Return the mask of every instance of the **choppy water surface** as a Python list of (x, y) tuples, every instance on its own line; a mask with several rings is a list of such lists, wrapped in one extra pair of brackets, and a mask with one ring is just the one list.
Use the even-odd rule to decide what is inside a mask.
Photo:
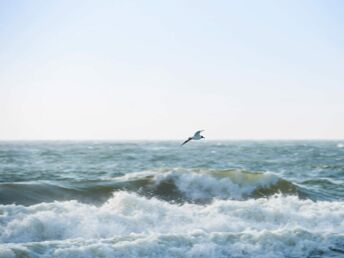
[(240, 141), (230, 142), (212, 141), (192, 142), (180, 148), (180, 142), (0, 142), (0, 257), (312, 257), (344, 257), (344, 141), (269, 141), (263, 142)]

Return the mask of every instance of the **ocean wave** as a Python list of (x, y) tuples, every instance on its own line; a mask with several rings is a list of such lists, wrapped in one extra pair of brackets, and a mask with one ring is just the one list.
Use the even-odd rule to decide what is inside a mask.
[(27, 182), (0, 183), (0, 203), (5, 204), (9, 204), (13, 203), (26, 205), (30, 205), (42, 202), (47, 202), (69, 200), (77, 200), (87, 203), (101, 204), (107, 200), (112, 194), (112, 192), (123, 190), (140, 194), (149, 197), (155, 197), (167, 201), (181, 203), (185, 202), (198, 203), (208, 203), (215, 199), (227, 199), (244, 200), (250, 198), (257, 198), (270, 196), (277, 193), (296, 195), (304, 198), (306, 190), (270, 172), (260, 173), (254, 173), (237, 169), (227, 170), (191, 169), (175, 168), (177, 169), (158, 169), (126, 174), (118, 177), (95, 180), (82, 180), (65, 183), (60, 181), (56, 182), (43, 181)]
[[(302, 195), (297, 186), (290, 182), (281, 178), (274, 174), (269, 172), (261, 173), (254, 173), (238, 169), (224, 170), (198, 169), (181, 169), (163, 169), (131, 173), (117, 179), (118, 181), (130, 183), (134, 184), (138, 188), (137, 192), (145, 195), (157, 197), (168, 201), (206, 203), (216, 199), (230, 199), (241, 200), (251, 198), (267, 197), (277, 193), (297, 195), (300, 196)], [(130, 184), (128, 184), (128, 189), (131, 190)]]
[(0, 183), (0, 203), (3, 204), (13, 204), (12, 203), (24, 205), (31, 205), (43, 202), (48, 202), (68, 200), (78, 200), (87, 203), (101, 203), (107, 200), (112, 194), (115, 188), (111, 185), (107, 185), (106, 182), (98, 181), (93, 180), (87, 183), (75, 184), (66, 184), (62, 182), (51, 182), (45, 181)]
[(343, 202), (337, 201), (330, 202), (322, 201), (301, 200), (295, 196), (274, 195), (269, 198), (249, 199), (245, 201), (231, 200), (214, 200), (211, 204), (203, 205), (186, 203), (181, 205), (167, 202), (154, 198), (147, 198), (134, 193), (119, 191), (100, 207), (75, 201), (43, 203), (26, 207), (19, 205), (0, 205), (0, 257), (169, 257), (317, 257), (322, 256), (341, 257), (344, 246), (344, 210)]

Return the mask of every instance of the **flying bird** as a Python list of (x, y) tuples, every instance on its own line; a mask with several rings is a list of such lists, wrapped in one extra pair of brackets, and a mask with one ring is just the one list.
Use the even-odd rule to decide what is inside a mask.
[(180, 145), (182, 146), (191, 140), (199, 140), (203, 138), (206, 138), (200, 134), (202, 131), (204, 131), (204, 130), (200, 130), (196, 132), (195, 132), (194, 136), (190, 137)]

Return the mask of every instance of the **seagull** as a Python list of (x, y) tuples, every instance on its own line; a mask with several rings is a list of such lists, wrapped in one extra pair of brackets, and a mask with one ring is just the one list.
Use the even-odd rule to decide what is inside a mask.
[(199, 134), (203, 131), (205, 130), (198, 130), (200, 131), (195, 132), (194, 136), (190, 137), (180, 145), (182, 146), (191, 140), (199, 140), (206, 137), (203, 136)]

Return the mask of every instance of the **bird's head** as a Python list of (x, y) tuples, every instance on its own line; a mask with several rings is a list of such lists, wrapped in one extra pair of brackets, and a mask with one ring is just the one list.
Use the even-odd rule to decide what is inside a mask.
[(202, 138), (206, 139), (205, 138), (204, 136), (201, 136), (201, 140)]

